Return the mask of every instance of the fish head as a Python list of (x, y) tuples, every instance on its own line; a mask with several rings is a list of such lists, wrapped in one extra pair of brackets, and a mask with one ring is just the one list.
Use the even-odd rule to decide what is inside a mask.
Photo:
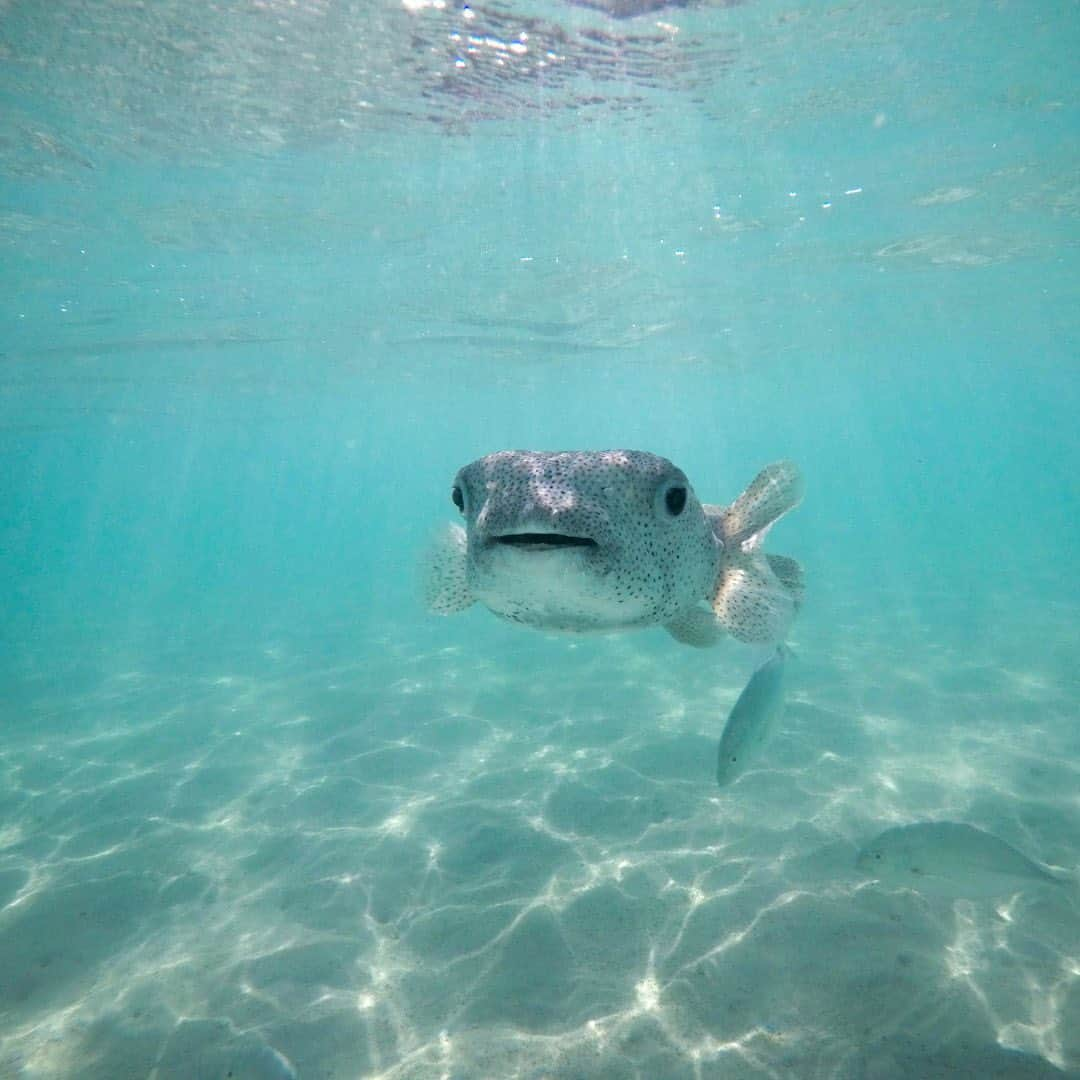
[(536, 628), (576, 632), (615, 630), (661, 623), (702, 597), (717, 573), (718, 543), (704, 511), (684, 473), (665, 458), (642, 451), (615, 450), (562, 452), (502, 451), (483, 457), (458, 471), (451, 496), (463, 518), (466, 540), (466, 577), (469, 594), (501, 617)]

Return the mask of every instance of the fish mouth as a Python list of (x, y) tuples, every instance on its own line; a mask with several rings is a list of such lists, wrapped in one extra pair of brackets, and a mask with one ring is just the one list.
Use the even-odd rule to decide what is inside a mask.
[(494, 536), (493, 543), (531, 551), (541, 551), (559, 548), (595, 548), (599, 545), (592, 538), (547, 532), (522, 532)]

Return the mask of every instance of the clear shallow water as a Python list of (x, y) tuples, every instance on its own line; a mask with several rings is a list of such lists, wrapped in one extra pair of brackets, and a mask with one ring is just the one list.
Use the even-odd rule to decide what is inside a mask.
[[(1077, 620), (1077, 21), (1075, 9), (980, 5), (671, 9), (625, 21), (576, 8), (369, 10), (357, 5), (8, 5), (1, 10), (3, 353), (0, 363), (0, 675), (0, 1072), (19, 1077), (434, 1077), (1053, 1076), (1080, 1069), (1080, 916), (1067, 894), (952, 902), (869, 886), (853, 867), (859, 846), (888, 825), (934, 817), (971, 822), (1067, 873), (1080, 870)], [(453, 514), (447, 489), (458, 465), (503, 446), (646, 448), (673, 458), (707, 501), (730, 501), (766, 461), (790, 455), (807, 473), (807, 501), (770, 536), (770, 548), (805, 562), (809, 597), (794, 632), (787, 713), (754, 770), (721, 792), (713, 779), (716, 739), (753, 660), (734, 644), (689, 651), (658, 632), (593, 640), (530, 635), (479, 611), (438, 621), (415, 601), (414, 566), (432, 527)], [(475, 55), (451, 37), (483, 25)]]

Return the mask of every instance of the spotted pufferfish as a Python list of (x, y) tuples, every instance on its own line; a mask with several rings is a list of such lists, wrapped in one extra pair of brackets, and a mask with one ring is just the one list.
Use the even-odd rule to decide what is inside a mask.
[(677, 641), (694, 646), (711, 646), (725, 634), (756, 646), (782, 643), (803, 598), (803, 570), (794, 559), (762, 552), (762, 543), (773, 524), (801, 501), (803, 486), (799, 470), (788, 460), (771, 464), (728, 506), (701, 504), (684, 473), (665, 457), (634, 450), (551, 452), (505, 450), (485, 456), (460, 469), (452, 485), (452, 499), (464, 521), (444, 528), (424, 560), (424, 591), (427, 608), (442, 615), (462, 611), (478, 601), (503, 619), (537, 629), (575, 633), (623, 631), (662, 625)]

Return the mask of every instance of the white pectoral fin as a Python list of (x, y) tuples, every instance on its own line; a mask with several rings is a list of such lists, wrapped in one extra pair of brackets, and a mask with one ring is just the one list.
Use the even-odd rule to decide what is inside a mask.
[(438, 533), (422, 559), (421, 566), (422, 587), (425, 606), (433, 613), (447, 615), (464, 610), (473, 604), (474, 600), (469, 589), (466, 570), (467, 564), (467, 537), (464, 528), (456, 524), (449, 524)]
[(782, 642), (798, 609), (798, 597), (774, 571), (767, 558), (759, 552), (728, 555), (724, 560), (712, 604), (712, 609), (723, 628), (738, 640), (752, 644), (770, 644)]
[(704, 608), (692, 607), (664, 624), (664, 628), (679, 642), (696, 647), (707, 647), (716, 643), (724, 634), (724, 629), (714, 613)]

